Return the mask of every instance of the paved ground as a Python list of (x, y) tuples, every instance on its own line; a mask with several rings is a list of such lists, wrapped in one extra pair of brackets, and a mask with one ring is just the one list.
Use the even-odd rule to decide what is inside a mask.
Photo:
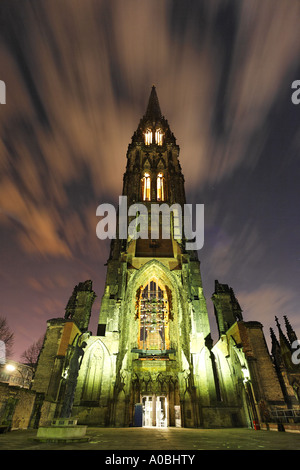
[(257, 431), (249, 429), (195, 429), (173, 428), (158, 429), (154, 428), (96, 428), (90, 427), (86, 432), (91, 441), (83, 443), (42, 443), (34, 441), (36, 430), (14, 431), (0, 435), (0, 450), (106, 450), (110, 456), (112, 451), (116, 451), (131, 450), (139, 451), (148, 450), (171, 451), (180, 451), (185, 450), (192, 451), (207, 450), (300, 450), (300, 433), (294, 433), (271, 431)]

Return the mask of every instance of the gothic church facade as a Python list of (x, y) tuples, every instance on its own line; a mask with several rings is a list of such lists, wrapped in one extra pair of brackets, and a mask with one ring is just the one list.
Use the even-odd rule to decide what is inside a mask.
[[(219, 340), (214, 345), (211, 336), (206, 301), (203, 291), (199, 259), (196, 251), (186, 250), (184, 237), (175, 216), (170, 214), (171, 238), (163, 238), (161, 233), (162, 219), (159, 223), (159, 237), (152, 238), (149, 227), (149, 238), (116, 238), (112, 240), (108, 262), (106, 282), (100, 311), (97, 335), (89, 334), (89, 320), (95, 296), (90, 280), (77, 285), (67, 306), (64, 318), (49, 319), (32, 389), (44, 399), (41, 409), (41, 425), (48, 417), (60, 417), (69, 385), (73, 383), (71, 395), (72, 415), (78, 419), (78, 423), (99, 426), (133, 426), (232, 427), (239, 426), (248, 427), (263, 420), (262, 411), (286, 408), (286, 404), (274, 365), (268, 352), (261, 324), (255, 321), (244, 321), (241, 308), (231, 287), (216, 281), (212, 297), (219, 333)], [(128, 206), (139, 202), (149, 209), (151, 205), (179, 205), (182, 209), (186, 203), (184, 181), (179, 160), (179, 147), (167, 121), (162, 114), (155, 87), (153, 86), (146, 111), (128, 147), (122, 194), (127, 197)], [(83, 337), (78, 369), (71, 378), (71, 357), (80, 338)]]

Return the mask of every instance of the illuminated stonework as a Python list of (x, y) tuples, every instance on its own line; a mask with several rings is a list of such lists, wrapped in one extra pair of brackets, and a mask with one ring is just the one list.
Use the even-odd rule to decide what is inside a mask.
[[(217, 406), (222, 405), (217, 361), (213, 353), (206, 303), (203, 293), (199, 261), (196, 253), (185, 251), (182, 239), (175, 239), (176, 223), (172, 219), (171, 239), (144, 239), (112, 240), (110, 257), (107, 264), (107, 279), (100, 312), (98, 336), (109, 351), (113, 346), (117, 353), (113, 366), (108, 364), (109, 369), (114, 371), (107, 419), (107, 423), (120, 426), (134, 424), (141, 405), (144, 425), (167, 426), (179, 425), (193, 427), (208, 424), (214, 414), (218, 414), (218, 420), (230, 419), (228, 410), (217, 411)], [(155, 89), (153, 86), (146, 112), (133, 136), (127, 152), (127, 167), (124, 176), (123, 195), (128, 197), (128, 203), (139, 202), (158, 204), (162, 201), (182, 206), (186, 203), (183, 177), (179, 161), (179, 148), (167, 122), (161, 113)], [(207, 411), (204, 418), (201, 407), (206, 407)], [(80, 402), (76, 412), (81, 413)], [(236, 397), (231, 405), (236, 406)], [(242, 423), (244, 418), (239, 417)]]
[[(84, 343), (72, 405), (72, 415), (78, 419), (78, 423), (102, 426), (159, 426), (214, 427), (249, 426), (262, 419), (260, 407), (284, 406), (282, 391), (266, 346), (261, 324), (257, 322), (244, 322), (241, 309), (232, 289), (217, 281), (212, 299), (219, 331), (219, 339), (214, 346), (212, 341), (197, 252), (186, 250), (184, 240), (176, 237), (180, 231), (174, 218), (171, 222), (171, 238), (143, 239), (113, 239), (107, 264), (107, 275), (100, 311), (97, 335), (89, 337)], [(128, 203), (158, 204), (162, 201), (183, 207), (186, 202), (183, 177), (179, 160), (179, 147), (166, 119), (162, 115), (154, 86), (151, 92), (147, 109), (128, 147), (126, 171), (124, 175), (122, 195), (128, 197)], [(66, 309), (65, 319), (54, 319), (49, 321), (43, 349), (41, 353), (33, 388), (44, 395), (54, 417), (58, 417), (66, 396), (67, 386), (71, 376), (71, 358), (80, 335), (87, 329), (91, 306), (95, 297), (89, 281), (76, 287)]]

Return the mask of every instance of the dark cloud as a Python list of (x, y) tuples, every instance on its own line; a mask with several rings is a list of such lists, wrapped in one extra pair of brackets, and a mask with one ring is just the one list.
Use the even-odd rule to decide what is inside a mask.
[[(299, 147), (299, 111), (290, 102), (290, 86), (300, 69), (299, 3), (268, 0), (221, 1), (119, 0), (35, 0), (23, 2), (2, 0), (0, 8), (1, 14), (0, 51), (1, 77), (7, 85), (7, 104), (0, 107), (1, 138), (0, 143), (0, 209), (2, 264), (2, 314), (7, 315), (18, 339), (17, 355), (38, 338), (47, 318), (60, 316), (74, 285), (86, 278), (92, 278), (98, 297), (102, 295), (108, 246), (96, 238), (96, 207), (102, 202), (116, 202), (121, 192), (127, 146), (145, 108), (152, 84), (156, 84), (162, 110), (168, 120), (181, 148), (181, 159), (189, 202), (205, 202), (206, 231), (205, 245), (199, 254), (202, 261), (202, 270), (208, 301), (213, 288), (214, 277), (232, 285), (245, 301), (244, 316), (248, 319), (256, 319), (254, 304), (266, 305), (265, 300), (281, 293), (286, 302), (271, 302), (274, 307), (295, 318), (299, 270), (299, 217), (295, 208), (300, 196), (296, 176)], [(266, 324), (273, 324), (273, 308), (264, 309)], [(94, 318), (97, 322), (99, 303), (95, 303)]]

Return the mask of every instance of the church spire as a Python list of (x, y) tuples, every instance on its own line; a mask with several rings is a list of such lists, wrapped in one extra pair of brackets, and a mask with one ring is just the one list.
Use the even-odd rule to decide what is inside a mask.
[(297, 340), (297, 338), (296, 334), (291, 325), (287, 317), (287, 316), (284, 315), (283, 317), (285, 321), (286, 331), (287, 331), (287, 335), (291, 344), (295, 341)]
[(275, 315), (275, 319), (279, 334), (280, 353), (284, 363), (287, 369), (292, 370), (294, 366), (291, 357), (291, 346), (288, 340), (282, 331), (280, 324), (277, 317)]
[(284, 345), (289, 349), (290, 349), (290, 345), (287, 339), (282, 330), (277, 316), (275, 316), (275, 321), (278, 329), (279, 335), (280, 344), (281, 346)]
[(132, 145), (143, 144), (147, 146), (148, 149), (153, 144), (165, 149), (167, 144), (176, 145), (176, 139), (171, 130), (167, 119), (162, 114), (155, 86), (153, 84), (150, 94), (146, 111), (142, 118), (141, 118), (137, 129), (132, 138)]
[(280, 351), (280, 346), (275, 334), (273, 328), (270, 328), (270, 333), (272, 344), (272, 354), (275, 359), (277, 359), (278, 354)]
[(154, 122), (159, 121), (162, 119), (162, 115), (157, 95), (155, 86), (153, 84), (151, 91), (147, 108), (146, 112), (144, 116), (147, 120)]

